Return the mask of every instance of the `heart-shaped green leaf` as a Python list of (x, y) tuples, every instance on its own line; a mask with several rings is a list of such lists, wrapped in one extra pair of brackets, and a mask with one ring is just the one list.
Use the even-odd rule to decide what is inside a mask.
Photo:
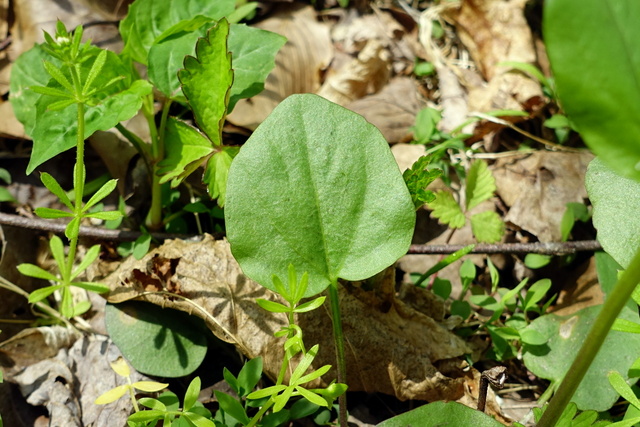
[[(231, 24), (229, 29), (228, 48), (232, 55), (234, 75), (227, 112), (232, 110), (238, 99), (251, 97), (262, 91), (266, 77), (275, 65), (274, 59), (277, 52), (287, 40), (283, 37), (271, 32), (244, 25)], [(173, 27), (174, 33), (162, 39), (158, 38), (151, 47), (149, 54), (149, 78), (159, 90), (172, 99), (184, 99), (178, 78), (178, 72), (183, 66), (184, 56), (195, 54), (196, 40), (206, 35), (206, 31), (215, 24), (215, 21), (207, 20), (201, 16), (197, 16), (189, 20), (182, 21)]]
[(153, 42), (167, 30), (181, 21), (190, 19), (198, 15), (207, 16), (213, 20), (217, 20), (233, 12), (235, 8), (235, 0), (183, 0), (178, 4), (167, 1), (160, 2), (153, 0), (137, 0), (130, 6), (128, 15), (120, 24), (120, 33), (125, 44), (122, 54), (130, 57), (134, 60), (146, 65), (148, 52)]
[(633, 0), (554, 0), (545, 2), (544, 15), (544, 33), (547, 50), (554, 75), (558, 94), (563, 108), (590, 148), (620, 174), (640, 181), (640, 78), (640, 26), (636, 24), (640, 15), (640, 2)]
[(289, 264), (293, 264), (298, 272), (308, 272), (310, 281), (305, 296), (315, 295), (339, 278), (358, 280), (370, 277), (389, 266), (405, 253), (410, 243), (415, 222), (415, 212), (411, 198), (386, 141), (376, 128), (359, 115), (315, 95), (292, 95), (281, 103), (253, 134), (232, 163), (229, 173), (225, 214), (227, 234), (234, 255), (247, 275), (269, 289), (274, 289), (272, 275), (287, 277)]
[(164, 377), (179, 377), (187, 375), (195, 370), (203, 360), (207, 350), (206, 335), (198, 324), (197, 319), (179, 311), (162, 308), (152, 304), (141, 302), (126, 302), (115, 305), (107, 304), (105, 312), (105, 324), (110, 336), (126, 358), (135, 369), (142, 373)]
[(616, 173), (598, 157), (592, 161), (589, 165), (585, 179), (585, 184), (591, 201), (593, 205), (593, 223), (598, 232), (598, 240), (607, 252), (625, 269), (631, 261), (634, 253), (640, 246), (640, 199), (640, 183), (632, 179), (623, 177)]
[[(602, 306), (595, 306), (583, 309), (572, 315), (563, 317), (553, 314), (544, 315), (534, 320), (526, 329), (538, 331), (542, 336), (550, 337), (548, 344), (532, 346), (525, 344), (523, 357), (526, 367), (539, 377), (558, 382), (563, 379)], [(618, 394), (609, 383), (607, 376), (611, 370), (620, 372), (629, 380), (627, 373), (640, 351), (640, 335), (615, 331), (611, 331), (572, 399), (581, 410), (590, 409), (601, 411), (607, 411), (618, 399)], [(622, 312), (621, 318), (637, 322), (639, 321), (637, 312), (625, 307)]]
[(502, 424), (486, 414), (456, 402), (441, 402), (441, 401), (421, 406), (413, 410), (386, 420), (379, 424), (378, 427), (405, 427), (409, 426), (436, 427), (448, 425), (454, 426), (495, 427), (501, 427)]

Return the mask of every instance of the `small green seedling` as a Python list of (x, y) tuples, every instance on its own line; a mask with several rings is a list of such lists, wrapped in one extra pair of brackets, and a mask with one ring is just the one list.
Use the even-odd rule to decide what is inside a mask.
[(435, 200), (435, 196), (433, 192), (427, 189), (428, 185), (430, 184), (438, 178), (442, 176), (442, 171), (438, 169), (429, 169), (428, 167), (431, 160), (431, 156), (421, 156), (412, 166), (412, 167), (404, 171), (403, 176), (410, 193), (416, 209)]
[[(466, 176), (463, 209), (451, 192), (443, 190), (436, 191), (436, 199), (426, 205), (432, 210), (432, 217), (439, 219), (440, 223), (447, 225), (453, 229), (462, 228), (467, 222), (467, 213), (476, 206), (492, 197), (496, 189), (495, 180), (485, 161), (475, 160), (471, 165)], [(477, 240), (481, 242), (492, 243), (498, 242), (504, 234), (506, 226), (495, 211), (485, 211), (469, 216), (473, 233)]]
[[(288, 306), (277, 302), (261, 299), (256, 302), (264, 309), (271, 312), (287, 314), (288, 325), (275, 333), (275, 337), (286, 337), (284, 344), (285, 356), (275, 385), (249, 394), (246, 398), (253, 399), (268, 399), (261, 409), (261, 414), (272, 406), (272, 411), (276, 413), (283, 409), (292, 397), (300, 396), (320, 407), (330, 407), (337, 398), (346, 391), (347, 385), (334, 383), (323, 389), (306, 389), (303, 385), (319, 378), (330, 370), (331, 365), (325, 365), (310, 373), (306, 373), (316, 356), (319, 348), (318, 344), (306, 351), (303, 341), (302, 332), (299, 326), (295, 324), (294, 314), (308, 312), (321, 306), (327, 297), (321, 296), (299, 305), (307, 290), (308, 284), (308, 275), (304, 273), (299, 282), (294, 267), (290, 263), (288, 273), (288, 283), (284, 284), (280, 278), (274, 275), (272, 279), (275, 288), (288, 304)], [(285, 375), (293, 358), (301, 352), (302, 358), (291, 375), (288, 385), (284, 384)]]
[(127, 363), (123, 358), (119, 358), (110, 364), (113, 370), (121, 377), (126, 378), (127, 384), (116, 387), (104, 393), (96, 399), (94, 403), (99, 405), (112, 403), (128, 393), (135, 411), (138, 412), (139, 408), (135, 396), (135, 390), (138, 390), (151, 393), (152, 392), (156, 392), (166, 388), (169, 384), (150, 381), (140, 381), (132, 383), (130, 377), (131, 372)]
[(205, 427), (215, 427), (216, 425), (212, 418), (211, 412), (202, 405), (197, 399), (199, 395), (201, 387), (201, 381), (199, 377), (195, 377), (190, 383), (186, 391), (183, 403), (182, 408), (179, 407), (179, 402), (175, 394), (168, 392), (162, 394), (157, 399), (151, 398), (141, 398), (139, 401), (140, 405), (150, 409), (131, 414), (128, 419), (128, 424), (132, 427), (138, 427), (155, 426), (159, 420), (163, 426), (180, 425), (185, 425), (175, 420), (187, 420), (186, 425), (192, 426)]

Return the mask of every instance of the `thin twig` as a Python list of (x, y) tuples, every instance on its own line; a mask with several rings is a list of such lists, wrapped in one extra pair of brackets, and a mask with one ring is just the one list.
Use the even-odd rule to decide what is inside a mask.
[[(7, 225), (36, 230), (47, 231), (59, 234), (64, 234), (67, 223), (55, 222), (38, 218), (30, 218), (14, 215), (4, 213), (0, 213), (0, 224)], [(143, 234), (139, 231), (117, 230), (112, 230), (103, 228), (87, 226), (80, 226), (80, 236), (84, 237), (116, 241), (134, 241)], [(199, 236), (186, 234), (170, 233), (151, 233), (152, 238), (161, 241), (169, 239), (192, 239)], [(213, 236), (218, 240), (222, 237), (221, 233), (217, 233)]]
[[(583, 251), (597, 251), (602, 250), (600, 243), (594, 240), (585, 241), (557, 242), (477, 244), (471, 253), (480, 254), (505, 253), (534, 253), (546, 255), (554, 255), (571, 254)], [(28, 218), (12, 214), (0, 213), (0, 224), (51, 232), (58, 234), (64, 234), (66, 224), (37, 218)], [(139, 231), (121, 230), (112, 230), (98, 227), (80, 226), (80, 237), (117, 241), (134, 241), (143, 234)], [(415, 244), (409, 248), (408, 254), (447, 254), (456, 252), (466, 246), (461, 244), (419, 245)], [(190, 240), (200, 238), (202, 235), (190, 234), (166, 233), (151, 233), (152, 238), (161, 241), (169, 239), (179, 239)], [(212, 236), (216, 239), (220, 239), (225, 235), (221, 233), (216, 233)]]
[[(571, 254), (583, 251), (598, 251), (603, 249), (598, 241), (594, 240), (588, 240), (586, 241), (554, 242), (514, 243), (477, 244), (471, 253), (480, 254), (509, 253), (533, 253), (545, 255), (556, 255)], [(415, 244), (410, 246), (408, 254), (446, 254), (453, 253), (465, 247), (467, 245), (457, 244), (429, 245), (419, 245)]]

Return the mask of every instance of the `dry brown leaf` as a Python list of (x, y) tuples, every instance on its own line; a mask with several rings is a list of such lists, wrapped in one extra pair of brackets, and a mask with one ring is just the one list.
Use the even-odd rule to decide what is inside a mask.
[(379, 129), (388, 142), (393, 143), (405, 140), (411, 132), (409, 128), (415, 124), (415, 118), (421, 106), (419, 99), (415, 81), (408, 77), (395, 77), (379, 93), (362, 98), (346, 105), (351, 110), (360, 114)]
[(594, 156), (587, 151), (576, 153), (538, 151), (523, 157), (500, 158), (492, 167), (496, 181), (497, 193), (510, 209), (504, 220), (536, 236), (543, 242), (560, 241), (560, 222), (569, 201), (582, 203), (587, 196), (584, 186), (584, 177), (587, 165)]
[(550, 311), (560, 316), (569, 316), (584, 308), (604, 303), (604, 294), (598, 280), (595, 257), (590, 257), (589, 260), (576, 268), (572, 269), (570, 277), (562, 279), (563, 285), (556, 302)]
[[(28, 403), (35, 406), (46, 406), (49, 413), (49, 426), (81, 426), (108, 427), (126, 425), (126, 420), (133, 410), (130, 399), (122, 398), (109, 405), (95, 405), (94, 400), (103, 393), (115, 387), (126, 383), (125, 379), (115, 374), (109, 364), (121, 356), (120, 351), (106, 336), (93, 335), (80, 338), (68, 351), (60, 351), (56, 357), (49, 358), (29, 366), (10, 380), (18, 384)], [(132, 370), (130, 378), (132, 382), (150, 379)]]
[(5, 374), (9, 379), (15, 374), (20, 372), (29, 366), (55, 356), (62, 348), (67, 349), (81, 336), (78, 332), (68, 328), (60, 326), (49, 326), (45, 327), (28, 328), (23, 330), (0, 344), (0, 365), (4, 367)]
[(421, 157), (425, 155), (426, 147), (421, 144), (414, 144), (398, 143), (391, 146), (391, 151), (399, 167), (401, 172), (403, 172), (408, 169)]
[(321, 87), (321, 76), (323, 72), (329, 65), (333, 56), (333, 48), (327, 25), (317, 22), (315, 10), (310, 6), (295, 3), (282, 5), (273, 16), (255, 25), (259, 28), (275, 32), (288, 38), (288, 42), (281, 48), (276, 57), (276, 67), (267, 78), (264, 91), (252, 98), (239, 101), (231, 114), (227, 117), (230, 122), (238, 126), (254, 129), (267, 117), (277, 104), (291, 94), (302, 93), (314, 93)]
[(447, 9), (447, 16), (453, 20), (459, 37), (468, 50), (475, 63), (487, 81), (491, 80), (501, 71), (496, 67), (499, 62), (508, 60), (532, 63), (536, 60), (530, 28), (524, 16), (524, 7), (527, 0), (514, 0), (506, 2), (502, 0), (463, 0), (459, 9)]
[(469, 92), (469, 110), (484, 112), (497, 109), (510, 109), (521, 110), (520, 106), (533, 97), (541, 95), (540, 84), (521, 73), (510, 72), (509, 68), (497, 66), (502, 61), (513, 61), (536, 64), (536, 54), (530, 28), (524, 15), (525, 0), (506, 1), (498, 0), (463, 0), (459, 9), (447, 9), (447, 15), (454, 23), (459, 37), (467, 49), (488, 85), (466, 85)]
[(356, 58), (351, 61), (327, 79), (318, 92), (319, 95), (333, 102), (343, 106), (366, 95), (378, 92), (388, 81), (390, 74), (390, 64), (391, 58), (389, 53), (379, 41), (371, 39), (367, 42)]
[[(434, 364), (441, 360), (455, 359), (469, 352), (465, 342), (424, 312), (431, 308), (418, 309), (405, 304), (394, 296), (394, 272), (391, 268), (378, 283), (375, 294), (362, 292), (356, 285), (340, 286), (339, 291), (346, 346), (349, 389), (353, 391), (363, 390), (394, 395), (401, 399), (423, 399), (427, 400), (456, 399), (463, 395), (463, 379), (440, 373)], [(119, 302), (141, 296), (142, 288), (131, 280), (133, 269), (146, 270), (150, 260), (157, 255), (167, 259), (179, 259), (173, 278), (180, 286), (181, 294), (203, 309), (179, 298), (171, 298), (155, 293), (148, 293), (141, 298), (161, 306), (179, 309), (202, 317), (216, 336), (235, 345), (249, 358), (263, 356), (264, 371), (273, 378), (277, 376), (283, 355), (281, 339), (276, 339), (272, 334), (285, 325), (285, 316), (264, 311), (255, 302), (256, 297), (281, 301), (279, 296), (245, 277), (232, 257), (227, 241), (216, 241), (207, 234), (201, 242), (169, 241), (140, 260), (127, 259), (113, 275), (106, 279), (112, 290), (108, 298), (110, 302)], [(307, 345), (320, 344), (320, 351), (315, 362), (316, 367), (326, 364), (335, 365), (331, 321), (327, 306), (301, 315), (296, 319), (303, 331)]]

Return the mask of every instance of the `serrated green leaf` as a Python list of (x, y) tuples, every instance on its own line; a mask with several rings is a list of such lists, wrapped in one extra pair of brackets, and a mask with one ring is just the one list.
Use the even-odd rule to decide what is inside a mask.
[(481, 160), (475, 160), (472, 164), (467, 174), (465, 194), (466, 192), (466, 202), (467, 210), (469, 210), (492, 197), (496, 189), (495, 180), (485, 161)]
[(412, 197), (415, 207), (417, 208), (425, 204), (431, 203), (435, 200), (435, 196), (432, 191), (425, 190), (427, 186), (441, 176), (443, 172), (439, 169), (435, 169), (427, 170), (428, 166), (431, 160), (431, 156), (422, 156), (415, 162), (410, 169), (405, 170), (403, 177)]
[[(309, 280), (306, 296), (314, 296), (339, 277), (349, 280), (360, 280), (370, 277), (395, 262), (408, 248), (415, 223), (415, 211), (411, 198), (387, 143), (377, 129), (360, 116), (315, 95), (292, 95), (283, 101), (256, 130), (237, 155), (230, 168), (225, 207), (227, 234), (234, 255), (246, 275), (269, 289), (273, 289), (272, 276), (287, 277), (290, 263), (298, 270), (308, 272)], [(247, 215), (263, 217), (264, 223), (247, 226)]]
[(484, 243), (495, 243), (501, 240), (505, 231), (505, 224), (497, 213), (492, 211), (486, 211), (471, 216), (470, 220), (473, 233), (477, 240)]
[(146, 65), (149, 51), (156, 38), (174, 25), (198, 15), (206, 16), (214, 20), (218, 20), (233, 12), (235, 8), (235, 0), (218, 0), (214, 1), (204, 0), (182, 0), (179, 7), (169, 2), (158, 2), (154, 0), (137, 0), (130, 6), (128, 15), (120, 24), (120, 33), (125, 44), (122, 54), (130, 57), (136, 61)]
[(230, 87), (233, 81), (233, 71), (231, 67), (231, 57), (227, 47), (227, 40), (229, 33), (229, 23), (223, 18), (212, 28), (208, 32), (206, 37), (198, 40), (195, 51), (197, 55), (184, 57), (184, 68), (178, 72), (178, 77), (181, 83), (183, 92), (193, 112), (198, 127), (206, 134), (214, 146), (219, 146), (221, 142), (222, 125), (225, 119)]
[(165, 159), (160, 162), (158, 172), (161, 176), (160, 183), (164, 183), (172, 180), (172, 187), (176, 187), (187, 177), (201, 165), (205, 158), (213, 152), (212, 143), (195, 128), (177, 119), (169, 118), (167, 121), (165, 133), (165, 146), (166, 152)]
[(447, 225), (451, 228), (460, 228), (464, 226), (466, 219), (458, 203), (454, 200), (453, 196), (450, 192), (442, 190), (436, 191), (436, 199), (427, 205), (432, 211), (431, 216), (438, 219), (440, 223)]
[[(286, 40), (281, 36), (274, 33), (243, 25), (231, 25), (229, 29), (228, 48), (233, 58), (234, 80), (232, 85), (227, 113), (230, 112), (238, 99), (254, 96), (263, 89), (263, 84), (268, 74), (275, 65), (274, 60), (276, 53)], [(178, 70), (183, 66), (184, 57), (188, 55), (194, 56), (197, 39), (206, 35), (206, 31), (216, 23), (210, 19), (197, 16), (191, 19), (182, 21), (163, 34), (173, 32), (170, 37), (156, 39), (149, 53), (149, 73), (150, 79), (163, 93), (174, 99), (184, 99), (177, 74)]]
[(238, 147), (224, 147), (222, 150), (217, 152), (209, 158), (203, 177), (203, 181), (207, 186), (209, 194), (212, 199), (216, 199), (219, 206), (223, 208), (226, 200), (226, 190), (229, 171), (233, 158), (238, 152)]

